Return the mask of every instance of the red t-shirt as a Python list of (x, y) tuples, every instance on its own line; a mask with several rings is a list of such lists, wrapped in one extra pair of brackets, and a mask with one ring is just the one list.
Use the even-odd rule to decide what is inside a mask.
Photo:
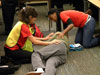
[[(21, 33), (20, 33), (20, 36), (18, 41), (18, 45), (16, 45), (14, 47), (9, 47), (6, 44), (5, 47), (9, 49), (14, 51), (14, 50), (18, 50), (19, 49), (19, 46), (22, 48), (24, 46), (26, 40), (27, 40), (28, 36), (31, 36), (33, 34), (29, 31), (29, 28), (28, 25), (26, 25), (24, 24), (21, 26)], [(20, 45), (18, 46), (18, 45)], [(15, 35), (16, 35), (16, 34)]]
[(73, 10), (66, 10), (68, 11), (63, 11), (60, 13), (60, 17), (63, 22), (66, 23), (69, 18), (71, 19), (75, 27), (83, 27), (85, 24), (87, 20), (88, 16), (88, 14), (85, 14), (85, 13)]

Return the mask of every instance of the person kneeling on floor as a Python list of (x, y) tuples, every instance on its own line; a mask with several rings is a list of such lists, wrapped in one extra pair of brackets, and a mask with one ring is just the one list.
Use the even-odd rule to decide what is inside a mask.
[(30, 63), (31, 61), (31, 56), (33, 52), (34, 48), (33, 49), (33, 44), (40, 45), (47, 45), (56, 43), (57, 44), (61, 42), (59, 40), (47, 41), (40, 41), (43, 40), (47, 40), (51, 37), (50, 36), (49, 34), (48, 36), (43, 38), (39, 38), (34, 36), (35, 31), (34, 28), (35, 23), (34, 23), (36, 19), (38, 14), (37, 13), (33, 7), (28, 7), (30, 6), (26, 7), (22, 9), (21, 10), (19, 14), (19, 20), (15, 26), (13, 28), (8, 36), (4, 47), (5, 51), (5, 55), (10, 58), (11, 58), (17, 62), (21, 64), (26, 63)]

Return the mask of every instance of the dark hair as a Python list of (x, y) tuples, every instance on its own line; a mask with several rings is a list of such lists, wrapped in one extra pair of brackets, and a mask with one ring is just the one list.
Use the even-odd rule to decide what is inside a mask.
[(57, 14), (58, 10), (54, 8), (52, 9), (50, 9), (48, 13), (48, 16), (56, 12)]
[(57, 20), (56, 25), (57, 27), (56, 26), (57, 29), (55, 30), (60, 31), (61, 31), (61, 21), (60, 16), (59, 16), (61, 11), (63, 10), (61, 9), (56, 9), (55, 8), (51, 9), (48, 13), (48, 16), (54, 13), (58, 14), (57, 15)]
[(29, 16), (31, 16), (35, 18), (39, 15), (37, 14), (36, 10), (32, 7), (29, 6), (25, 7), (22, 9), (21, 10), (19, 13), (19, 21), (25, 22), (27, 25), (29, 22)]
[(57, 8), (53, 8), (49, 10), (48, 15), (48, 16), (54, 13), (59, 13), (64, 10), (62, 8), (56, 9)]

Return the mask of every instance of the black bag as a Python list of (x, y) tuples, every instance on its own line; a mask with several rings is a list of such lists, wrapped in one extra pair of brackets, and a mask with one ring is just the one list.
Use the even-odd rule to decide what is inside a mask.
[(0, 56), (0, 75), (3, 75), (14, 74), (16, 70), (17, 71), (19, 69), (20, 65), (19, 65), (14, 61), (12, 59), (5, 56)]

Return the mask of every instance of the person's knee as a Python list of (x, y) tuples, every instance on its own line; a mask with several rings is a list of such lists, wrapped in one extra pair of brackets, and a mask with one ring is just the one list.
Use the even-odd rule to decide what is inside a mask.
[(33, 54), (32, 52), (31, 58), (34, 58), (36, 55), (35, 51)]
[(51, 59), (50, 60), (49, 58), (48, 63), (50, 66), (55, 66), (57, 64)]

